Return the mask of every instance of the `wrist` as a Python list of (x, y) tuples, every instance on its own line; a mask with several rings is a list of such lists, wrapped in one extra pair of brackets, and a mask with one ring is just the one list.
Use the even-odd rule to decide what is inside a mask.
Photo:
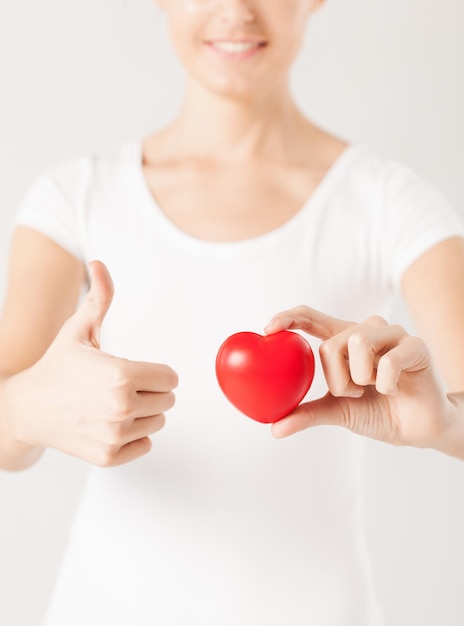
[(12, 380), (15, 376), (8, 378), (4, 377), (0, 379), (0, 467), (7, 470), (20, 470), (25, 469), (37, 461), (45, 449), (41, 446), (28, 442), (18, 428), (17, 418), (14, 408), (14, 390), (15, 384), (11, 385)]
[(446, 427), (442, 435), (439, 440), (433, 448), (448, 455), (464, 461), (464, 391), (457, 393), (448, 393), (448, 413), (446, 421)]

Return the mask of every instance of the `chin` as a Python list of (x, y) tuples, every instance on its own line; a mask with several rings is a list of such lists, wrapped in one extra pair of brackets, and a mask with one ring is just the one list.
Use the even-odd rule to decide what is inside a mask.
[(235, 80), (219, 76), (204, 78), (199, 81), (206, 90), (224, 98), (237, 101), (253, 101), (263, 93), (262, 87), (256, 81), (246, 80)]
[(210, 88), (210, 91), (223, 98), (229, 100), (239, 102), (250, 102), (254, 100), (258, 97), (259, 93), (256, 89), (250, 89), (246, 90), (242, 89), (236, 89), (228, 87), (222, 87), (218, 88)]

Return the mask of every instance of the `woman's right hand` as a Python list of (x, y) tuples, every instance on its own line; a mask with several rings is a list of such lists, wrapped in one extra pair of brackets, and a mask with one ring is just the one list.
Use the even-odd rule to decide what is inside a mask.
[(166, 365), (132, 361), (102, 352), (99, 343), (100, 327), (112, 301), (114, 290), (112, 281), (106, 266), (99, 261), (92, 261), (89, 265), (92, 277), (91, 286), (84, 303), (65, 323), (43, 357), (32, 366), (5, 381), (6, 416), (12, 437), (19, 442), (34, 446), (51, 447), (99, 466), (110, 467), (131, 461), (149, 452), (151, 448), (150, 435), (160, 430), (165, 424), (164, 412), (174, 405), (175, 397), (172, 390), (179, 384), (176, 373)]

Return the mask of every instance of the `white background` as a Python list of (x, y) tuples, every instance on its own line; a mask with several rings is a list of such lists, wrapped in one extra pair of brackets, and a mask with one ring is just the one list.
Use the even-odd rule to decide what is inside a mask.
[[(182, 73), (169, 47), (163, 18), (150, 0), (81, 0), (72, 3), (55, 0), (2, 0), (0, 12), (0, 300), (5, 292), (10, 220), (30, 179), (49, 165), (153, 131), (176, 113), (182, 93)], [(294, 73), (294, 90), (301, 105), (313, 121), (346, 139), (369, 144), (380, 153), (407, 163), (437, 185), (464, 216), (464, 124), (461, 116), (464, 110), (464, 5), (461, 0), (330, 0), (310, 24), (306, 44)], [(369, 445), (369, 536), (379, 591), (390, 626), (463, 626), (464, 617), (464, 463), (427, 451), (394, 448), (374, 442)], [(50, 450), (34, 468), (20, 474), (0, 472), (0, 625), (5, 626), (37, 626), (44, 612), (69, 527), (85, 477), (86, 464)], [(407, 323), (401, 308), (396, 315)]]

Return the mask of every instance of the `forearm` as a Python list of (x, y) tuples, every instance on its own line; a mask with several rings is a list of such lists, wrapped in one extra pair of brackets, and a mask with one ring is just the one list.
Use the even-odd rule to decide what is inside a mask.
[(448, 396), (450, 403), (450, 409), (448, 423), (448, 427), (442, 438), (438, 441), (436, 446), (432, 446), (437, 450), (464, 461), (464, 391), (457, 393), (450, 393)]
[(6, 389), (8, 378), (0, 375), (0, 469), (12, 471), (17, 471), (26, 469), (35, 463), (43, 453), (44, 448), (40, 446), (34, 446), (18, 440), (15, 436), (12, 421), (13, 417), (10, 413), (10, 407), (7, 398)]

